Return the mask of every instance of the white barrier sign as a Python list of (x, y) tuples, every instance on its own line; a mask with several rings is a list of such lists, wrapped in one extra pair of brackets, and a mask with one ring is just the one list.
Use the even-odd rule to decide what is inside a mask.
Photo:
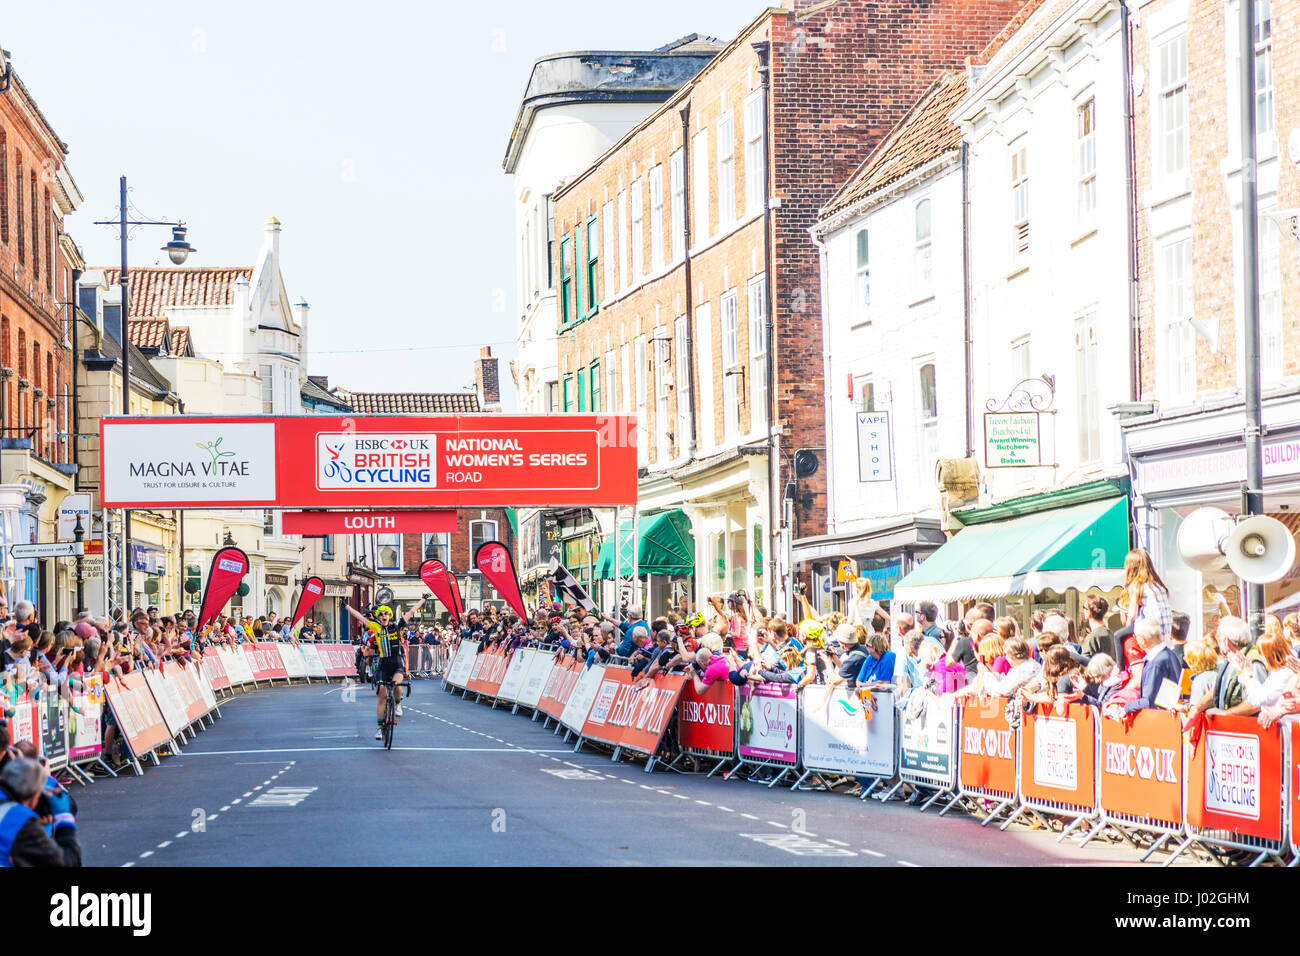
[(496, 696), (498, 700), (513, 702), (517, 700), (519, 692), (522, 687), (531, 658), (536, 652), (531, 649), (516, 649), (510, 658), (505, 675), (500, 685)]
[(1253, 735), (1214, 731), (1207, 731), (1205, 735), (1206, 753), (1205, 788), (1205, 809), (1253, 820), (1260, 820), (1261, 791), (1259, 739)]
[(517, 699), (520, 704), (532, 708), (537, 707), (554, 664), (554, 655), (551, 651), (531, 650), (532, 655), (525, 678)]
[(894, 769), (894, 707), (892, 694), (872, 694), (865, 703), (856, 692), (850, 693), (844, 685), (831, 689), (821, 686), (806, 687), (801, 693), (803, 747), (802, 762), (806, 769), (852, 774), (873, 775), (891, 773)]
[(299, 647), (305, 663), (307, 675), (313, 678), (326, 678), (327, 674), (324, 664), (321, 660), (319, 650), (314, 644), (304, 643)]
[(605, 665), (594, 664), (583, 671), (561, 715), (561, 723), (568, 728), (580, 733), (600, 687), (605, 670)]
[(464, 688), (470, 678), (478, 652), (479, 644), (473, 641), (462, 641), (457, 650), (456, 656), (447, 672), (447, 683), (455, 687)]
[(950, 786), (955, 785), (955, 707), (951, 694), (932, 699), (921, 717), (915, 720), (904, 719), (900, 721), (901, 742), (900, 751), (901, 760), (899, 769), (919, 778), (934, 780)]
[(1076, 727), (1073, 718), (1034, 717), (1034, 782), (1039, 785), (1073, 791), (1078, 788), (1078, 763)]
[(308, 676), (306, 663), (299, 649), (290, 644), (282, 644), (277, 645), (284, 668), (289, 679), (304, 679)]

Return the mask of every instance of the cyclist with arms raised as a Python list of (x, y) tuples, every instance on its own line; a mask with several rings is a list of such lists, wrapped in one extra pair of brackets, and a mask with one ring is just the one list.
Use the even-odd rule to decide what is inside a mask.
[[(403, 641), (400, 632), (401, 626), (394, 618), (392, 609), (387, 605), (380, 605), (373, 610), (375, 620), (370, 620), (350, 606), (344, 605), (349, 614), (367, 628), (368, 637), (362, 645), (366, 657), (379, 656), (379, 682), (392, 681), (399, 691), (396, 706), (396, 715), (401, 717), (400, 686), (406, 675)], [(383, 739), (384, 713), (387, 695), (387, 688), (382, 682), (379, 687), (377, 706), (378, 726), (375, 739)], [(403, 615), (402, 623), (407, 625), (426, 601), (427, 597), (422, 599)]]

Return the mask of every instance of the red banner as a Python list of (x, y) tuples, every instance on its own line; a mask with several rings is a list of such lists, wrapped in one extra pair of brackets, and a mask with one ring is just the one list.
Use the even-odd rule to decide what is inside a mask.
[(328, 677), (336, 677), (355, 676), (357, 672), (355, 660), (356, 646), (348, 644), (324, 643), (319, 643), (315, 645), (319, 657)]
[(483, 575), (522, 620), (527, 620), (529, 616), (523, 600), (517, 574), (508, 548), (499, 541), (489, 541), (479, 545), (474, 557), (474, 564)]
[(734, 754), (735, 740), (735, 686), (726, 681), (718, 681), (708, 687), (703, 695), (697, 694), (693, 681), (685, 681), (678, 706), (679, 732), (681, 747)]
[(454, 579), (444, 564), (436, 559), (428, 559), (421, 564), (419, 572), (422, 581), (434, 595), (436, 599), (446, 607), (453, 619), (459, 624), (462, 616), (462, 608), (459, 601), (459, 592)]
[(1145, 709), (1138, 712), (1131, 722), (1101, 719), (1100, 803), (1103, 809), (1111, 813), (1121, 813), (1172, 826), (1180, 826), (1183, 819), (1183, 737), (1181, 719), (1177, 714), (1159, 709)]
[(249, 567), (249, 559), (243, 551), (236, 547), (225, 547), (215, 553), (204, 592), (201, 611), (197, 626), (199, 628), (216, 619), (238, 588)]
[(215, 647), (203, 655), (200, 664), (206, 677), (214, 691), (229, 689), (231, 685), (230, 679), (226, 672)]
[(1206, 715), (1205, 729), (1192, 751), (1187, 767), (1187, 823), (1192, 826), (1226, 830), (1270, 840), (1279, 840), (1282, 835), (1282, 755), (1281, 738), (1277, 724), (1265, 731), (1253, 716)]
[(438, 508), (509, 506), (613, 506), (637, 503), (636, 419), (629, 415), (490, 415), (402, 416), (121, 417), (100, 419), (101, 496), (105, 507), (157, 508), (297, 508), (301, 509)]
[(962, 786), (1009, 794), (1016, 793), (1016, 733), (1010, 727), (1005, 718), (1006, 698), (990, 698), (984, 701), (967, 697), (963, 705), (960, 724), (962, 737), (959, 760), (959, 780)]
[(312, 576), (305, 579), (290, 625), (291, 629), (297, 625), (324, 593), (324, 583), (320, 577)]
[(1282, 725), (1287, 728), (1284, 732), (1290, 735), (1290, 758), (1287, 774), (1288, 785), (1285, 790), (1290, 796), (1291, 802), (1289, 818), (1290, 822), (1290, 842), (1293, 847), (1300, 847), (1300, 720), (1289, 719)]
[(457, 512), (451, 509), (437, 510), (416, 510), (336, 511), (284, 511), (281, 515), (283, 533), (310, 536), (320, 536), (328, 534), (389, 533), (456, 533), (458, 520)]
[(652, 755), (656, 752), (664, 732), (676, 706), (685, 678), (681, 675), (662, 674), (645, 683), (633, 682), (629, 668), (608, 665), (582, 730), (582, 737)]

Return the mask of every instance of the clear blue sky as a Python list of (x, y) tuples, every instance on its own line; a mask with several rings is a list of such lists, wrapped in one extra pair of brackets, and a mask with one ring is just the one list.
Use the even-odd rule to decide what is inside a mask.
[[(454, 390), (472, 383), (471, 361), (485, 343), (499, 356), (507, 406), (514, 400), (506, 365), (514, 350), (514, 227), (509, 178), (500, 167), (507, 139), (534, 58), (575, 49), (648, 49), (693, 31), (729, 40), (767, 5), (763, 0), (660, 0), (652, 6), (573, 0), (561, 6), (518, 0), (497, 3), (224, 1), (218, 2), (44, 0), (8, 8), (0, 24), (0, 39), (42, 110), (70, 149), (67, 163), (86, 200), (67, 225), (93, 266), (118, 263), (116, 234), (91, 222), (114, 217), (121, 173), (132, 185), (131, 201), (147, 218), (187, 220), (198, 265), (251, 265), (267, 215), (281, 219), (283, 268), (290, 295), (312, 305), (309, 370), (353, 389)], [(154, 227), (136, 231), (129, 252), (135, 265), (158, 264), (167, 230)]]

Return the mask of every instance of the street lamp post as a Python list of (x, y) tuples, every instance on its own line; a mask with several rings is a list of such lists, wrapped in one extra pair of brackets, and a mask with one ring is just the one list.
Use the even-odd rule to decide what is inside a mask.
[[(119, 229), (120, 255), (120, 336), (122, 375), (122, 412), (124, 416), (130, 416), (129, 385), (129, 348), (128, 325), (129, 302), (128, 239), (129, 228), (135, 226), (165, 226), (173, 229), (173, 238), (161, 250), (167, 252), (170, 260), (176, 266), (183, 265), (193, 249), (185, 238), (187, 230), (183, 222), (128, 219), (127, 180), (124, 174), (120, 179), (120, 196), (119, 215), (116, 220), (96, 221), (95, 225), (116, 225)], [(131, 595), (132, 575), (130, 552), (130, 510), (123, 509), (122, 561), (123, 565), (123, 612), (128, 613)]]
[[(83, 560), (81, 549), (78, 549), (75, 559), (76, 588), (77, 612), (85, 610), (84, 595)], [(78, 544), (83, 541), (85, 530), (83, 526), (81, 514), (79, 512), (76, 516), (76, 522), (73, 532), (74, 539)]]

